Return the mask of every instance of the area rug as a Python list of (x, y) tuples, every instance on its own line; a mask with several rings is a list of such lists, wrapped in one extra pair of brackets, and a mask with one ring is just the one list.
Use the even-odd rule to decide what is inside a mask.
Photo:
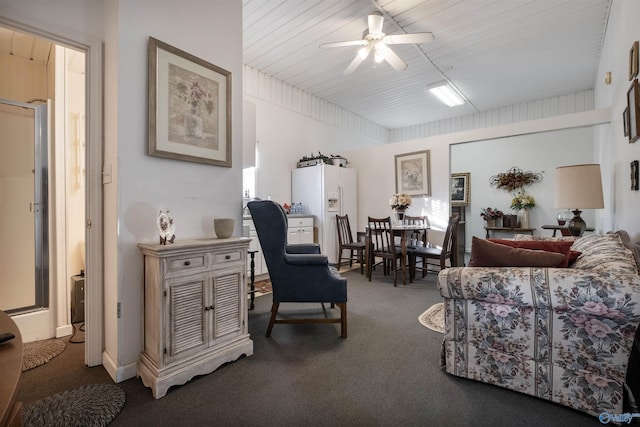
[(23, 344), (23, 357), (22, 370), (23, 372), (44, 364), (60, 354), (65, 349), (65, 344), (63, 341), (56, 339), (50, 339), (46, 340), (38, 341)]
[(121, 412), (126, 400), (125, 393), (120, 387), (110, 384), (92, 384), (52, 395), (27, 405), (23, 409), (23, 426), (48, 427), (58, 426), (62, 427), (77, 426), (106, 426)]
[(444, 303), (436, 303), (430, 307), (423, 313), (418, 317), (419, 322), (424, 326), (432, 330), (440, 333), (444, 333)]
[(255, 282), (254, 286), (256, 291), (256, 296), (260, 296), (268, 294), (270, 294), (272, 291), (271, 281), (268, 279), (267, 279)]

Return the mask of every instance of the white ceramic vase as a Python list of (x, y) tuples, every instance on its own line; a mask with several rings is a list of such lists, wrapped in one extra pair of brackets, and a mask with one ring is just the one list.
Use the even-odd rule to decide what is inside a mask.
[(214, 229), (216, 236), (220, 239), (225, 239), (231, 237), (233, 233), (235, 222), (233, 218), (214, 218)]
[(529, 212), (528, 210), (523, 208), (518, 211), (517, 215), (519, 228), (529, 228)]

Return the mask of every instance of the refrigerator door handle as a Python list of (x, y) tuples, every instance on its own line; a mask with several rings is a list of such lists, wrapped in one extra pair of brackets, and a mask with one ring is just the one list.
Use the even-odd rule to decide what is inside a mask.
[(344, 203), (343, 199), (344, 193), (342, 183), (340, 183), (338, 184), (339, 196), (339, 205), (340, 215), (343, 216), (344, 214)]

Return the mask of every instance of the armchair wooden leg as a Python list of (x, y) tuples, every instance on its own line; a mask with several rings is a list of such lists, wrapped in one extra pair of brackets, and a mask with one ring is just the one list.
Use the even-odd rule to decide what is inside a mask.
[(272, 305), (270, 321), (269, 322), (268, 328), (266, 333), (266, 337), (270, 337), (272, 330), (273, 326), (275, 322), (279, 306), (279, 303), (274, 302)]
[(337, 303), (341, 313), (341, 338), (347, 338), (347, 304), (345, 303)]

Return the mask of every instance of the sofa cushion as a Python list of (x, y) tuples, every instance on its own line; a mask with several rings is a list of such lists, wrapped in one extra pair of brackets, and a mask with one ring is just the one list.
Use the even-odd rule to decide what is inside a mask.
[(593, 234), (584, 236), (579, 239), (573, 244), (572, 249), (582, 253), (571, 267), (575, 268), (597, 272), (606, 272), (626, 274), (638, 274), (638, 269), (632, 251), (625, 247), (619, 235), (614, 233), (608, 234)]
[(564, 263), (566, 256), (561, 253), (549, 252), (540, 250), (536, 250), (517, 248), (495, 243), (472, 236), (471, 254), (469, 263), (469, 267), (558, 267)]
[(580, 252), (571, 250), (571, 246), (573, 245), (573, 241), (526, 240), (522, 240), (518, 241), (509, 239), (487, 239), (492, 242), (517, 248), (536, 250), (559, 253), (565, 255), (565, 260), (560, 267), (566, 268), (574, 262), (580, 254)]

